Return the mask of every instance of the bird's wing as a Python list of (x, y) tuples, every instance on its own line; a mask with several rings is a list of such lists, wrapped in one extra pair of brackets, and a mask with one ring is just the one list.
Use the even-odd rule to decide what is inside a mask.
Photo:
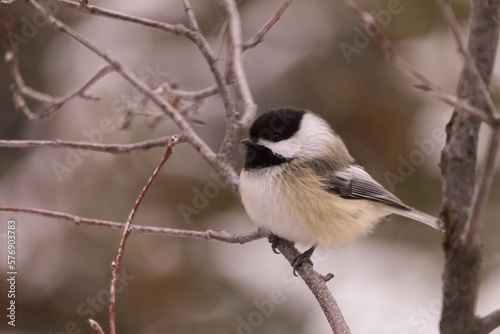
[(324, 173), (324, 171), (319, 174), (323, 179), (325, 185), (329, 191), (338, 195), (343, 198), (352, 199), (364, 199), (376, 202), (380, 202), (398, 208), (411, 210), (411, 208), (407, 206), (400, 200), (372, 178), (361, 166), (356, 165), (352, 165), (334, 172)]

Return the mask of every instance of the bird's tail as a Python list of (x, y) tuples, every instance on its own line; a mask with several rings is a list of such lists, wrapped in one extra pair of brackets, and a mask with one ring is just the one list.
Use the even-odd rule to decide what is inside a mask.
[(409, 218), (423, 223), (434, 228), (435, 229), (441, 232), (444, 232), (444, 226), (443, 221), (435, 217), (420, 211), (413, 209), (391, 208), (391, 212), (395, 214)]

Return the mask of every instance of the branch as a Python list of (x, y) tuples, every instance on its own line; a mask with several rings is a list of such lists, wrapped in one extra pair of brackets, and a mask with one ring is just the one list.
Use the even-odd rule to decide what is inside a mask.
[[(226, 12), (228, 16), (229, 28), (229, 39), (230, 57), (231, 61), (229, 62), (232, 66), (232, 74), (234, 75), (237, 91), (243, 101), (244, 111), (240, 119), (240, 124), (246, 128), (250, 126), (251, 122), (255, 119), (257, 108), (252, 96), (248, 83), (245, 72), (243, 68), (242, 52), (241, 21), (235, 0), (225, 0)], [(221, 150), (222, 153), (231, 152), (232, 146), (223, 144)], [(225, 143), (229, 144), (232, 138), (226, 138)], [(229, 130), (228, 134), (232, 133)]]
[(121, 262), (122, 261), (127, 241), (132, 231), (132, 222), (139, 207), (145, 195), (161, 169), (166, 162), (170, 157), (177, 142), (178, 138), (174, 135), (169, 142), (165, 153), (160, 162), (147, 182), (140, 193), (130, 213), (125, 226), (119, 246), (116, 258), (111, 264), (112, 275), (110, 291), (110, 302), (109, 306), (110, 322), (110, 334), (116, 334), (115, 320), (116, 316), (116, 283), (118, 278)]
[[(23, 148), (44, 147), (61, 148), (82, 149), (92, 151), (102, 152), (114, 154), (124, 154), (139, 151), (145, 151), (153, 148), (166, 146), (173, 136), (165, 136), (154, 139), (144, 141), (132, 144), (104, 144), (87, 142), (56, 140), (0, 140), (0, 147), (15, 148)], [(181, 135), (178, 139), (178, 143), (185, 142), (185, 138)]]
[(270, 30), (279, 20), (290, 5), (293, 0), (285, 0), (279, 9), (275, 13), (257, 33), (249, 40), (243, 43), (242, 47), (244, 52), (245, 51), (258, 45), (263, 41), (265, 36)]
[[(214, 240), (232, 244), (244, 244), (259, 239), (267, 237), (267, 235), (263, 230), (259, 230), (247, 233), (239, 234), (231, 234), (224, 231), (215, 231), (211, 230), (203, 231), (197, 231), (158, 227), (133, 225), (132, 229), (134, 232), (151, 234), (192, 239)], [(126, 226), (123, 223), (83, 217), (55, 211), (41, 209), (20, 207), (12, 207), (0, 205), (0, 212), (12, 212), (32, 214), (45, 217), (61, 219), (80, 225), (81, 224), (86, 225), (103, 227), (115, 229), (122, 229)]]
[(369, 30), (371, 31), (373, 40), (377, 43), (384, 53), (387, 60), (403, 74), (419, 83), (416, 87), (428, 92), (445, 103), (454, 107), (459, 107), (473, 115), (478, 117), (485, 122), (494, 126), (500, 123), (500, 118), (495, 115), (488, 114), (484, 109), (478, 108), (473, 104), (468, 103), (466, 100), (454, 96), (432, 82), (427, 77), (416, 70), (397, 54), (392, 44), (371, 14), (363, 10), (352, 0), (343, 0), (347, 7), (351, 8), (358, 15)]
[(239, 113), (236, 107), (233, 97), (230, 92), (228, 83), (218, 66), (217, 60), (207, 41), (201, 32), (189, 0), (183, 0), (183, 4), (191, 27), (195, 33), (195, 43), (207, 61), (213, 74), (217, 84), (220, 88), (220, 92), (226, 111), (226, 132), (218, 157), (225, 162), (229, 161), (236, 147), (239, 136), (239, 129), (241, 128), (238, 123)]
[(436, 0), (442, 12), (444, 17), (451, 29), (455, 40), (457, 44), (459, 51), (463, 56), (465, 65), (470, 72), (474, 75), (483, 98), (485, 99), (487, 106), (489, 110), (490, 114), (494, 114), (498, 117), (498, 112), (492, 100), (488, 89), (481, 76), (461, 34), (460, 28), (454, 14), (449, 0)]
[[(326, 276), (321, 275), (314, 270), (312, 263), (305, 262), (296, 269), (298, 273), (314, 295), (323, 311), (332, 329), (334, 334), (349, 334), (350, 330), (335, 299), (325, 283), (334, 276), (330, 274)], [(300, 253), (294, 246), (294, 244), (286, 240), (279, 238), (276, 247), (292, 265)]]
[[(64, 103), (76, 96), (91, 100), (97, 100), (98, 98), (87, 94), (86, 91), (98, 81), (105, 76), (114, 70), (109, 66), (105, 66), (98, 70), (82, 87), (63, 97), (56, 97), (43, 93), (37, 91), (26, 85), (19, 69), (18, 59), (13, 51), (7, 51), (5, 55), (5, 62), (9, 69), (11, 76), (14, 81), (13, 98), (15, 107), (20, 110), (31, 120), (39, 120), (48, 117), (61, 108)], [(35, 113), (30, 110), (24, 97), (26, 97), (39, 102), (48, 104), (48, 107), (40, 112)]]
[(99, 323), (92, 319), (88, 319), (90, 326), (97, 334), (105, 334), (105, 333), (99, 324)]
[[(179, 127), (186, 139), (214, 169), (218, 171), (223, 178), (229, 185), (234, 194), (238, 195), (238, 176), (228, 161), (221, 160), (213, 151), (198, 135), (191, 127), (178, 111), (167, 101), (154, 92), (129, 69), (123, 65), (120, 61), (108, 52), (105, 52), (74, 30), (56, 18), (51, 14), (36, 0), (28, 0), (42, 16), (46, 18), (50, 25), (65, 33), (106, 61), (119, 74), (126, 80), (140, 91), (141, 91), (148, 97)], [(224, 100), (226, 100), (223, 87), (219, 85)]]
[(476, 333), (474, 334), (487, 334), (491, 332), (495, 329), (499, 327), (500, 327), (500, 309), (498, 309), (479, 319), (478, 320), (478, 329)]
[[(477, 145), (481, 123), (479, 118), (466, 112), (457, 106), (447, 126), (447, 140), (441, 156), (441, 169), (444, 201), (442, 213), (446, 227), (446, 234), (443, 246), (445, 254), (445, 266), (443, 276), (443, 301), (440, 329), (442, 334), (461, 334), (470, 333), (479, 323), (475, 315), (480, 281), (479, 277), (482, 264), (482, 247), (479, 236), (481, 216), (491, 185), (497, 152), (499, 141), (498, 125), (493, 123), (493, 131), (483, 172), (480, 182), (477, 181)], [(488, 109), (488, 100), (480, 82), (482, 81), (485, 87), (489, 86), (496, 56), (499, 32), (498, 11), (500, 7), (500, 0), (483, 1), (479, 0), (472, 0), (470, 31), (466, 54), (469, 54), (479, 72), (479, 77), (474, 71), (473, 67), (466, 64), (461, 74), (457, 91), (457, 98), (466, 100), (479, 109)], [(461, 287), (459, 293), (453, 292), (455, 286)], [(493, 109), (489, 116), (496, 117)]]

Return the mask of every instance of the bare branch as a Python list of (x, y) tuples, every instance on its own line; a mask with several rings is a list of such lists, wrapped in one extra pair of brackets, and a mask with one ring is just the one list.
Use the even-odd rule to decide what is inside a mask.
[[(264, 231), (260, 230), (241, 234), (231, 234), (224, 231), (215, 231), (211, 230), (203, 231), (197, 231), (149, 226), (132, 225), (132, 229), (134, 232), (185, 238), (192, 239), (214, 240), (232, 244), (242, 244), (266, 237), (268, 236)], [(123, 229), (125, 224), (118, 222), (87, 218), (60, 212), (48, 210), (32, 208), (0, 206), (0, 212), (12, 212), (25, 213), (52, 218), (62, 219), (79, 225), (81, 224), (86, 225), (103, 227), (115, 229)]]
[(466, 225), (463, 228), (461, 237), (464, 241), (468, 239), (468, 242), (472, 244), (479, 244), (479, 240), (471, 240), (479, 238), (479, 234), (482, 221), (482, 216), (488, 199), (495, 175), (500, 145), (500, 127), (497, 127), (491, 135), (487, 150), (485, 162), (478, 187), (476, 187), (472, 204), (471, 213)]
[[(231, 58), (232, 72), (234, 76), (237, 90), (243, 101), (244, 108), (244, 112), (240, 119), (240, 124), (246, 128), (250, 126), (251, 122), (255, 119), (257, 108), (253, 99), (245, 72), (243, 68), (241, 26), (241, 21), (235, 0), (224, 0), (229, 24), (229, 34)], [(223, 154), (229, 149), (230, 145), (225, 146), (223, 145), (221, 151)], [(229, 143), (232, 139), (227, 138), (224, 143)]]
[(215, 95), (219, 93), (219, 87), (217, 86), (208, 87), (208, 88), (197, 91), (186, 91), (178, 89), (175, 89), (166, 84), (159, 87), (162, 89), (168, 94), (170, 94), (180, 99), (189, 101), (193, 101), (203, 99)]
[(460, 28), (454, 14), (449, 0), (436, 0), (441, 9), (444, 17), (451, 29), (455, 40), (457, 44), (458, 48), (464, 59), (465, 65), (469, 70), (476, 78), (478, 86), (487, 104), (489, 110), (491, 114), (498, 116), (498, 112), (491, 98), (489, 91), (481, 77), (481, 76), (468, 49), (461, 33)]
[(114, 11), (91, 5), (82, 6), (79, 2), (67, 0), (55, 0), (56, 2), (77, 10), (87, 13), (101, 16), (123, 21), (134, 23), (153, 28), (177, 35), (181, 35), (193, 41), (194, 40), (194, 36), (193, 32), (182, 24), (178, 24), (174, 25), (157, 21), (147, 19)]
[[(65, 33), (99, 56), (112, 66), (114, 70), (122, 76), (126, 80), (152, 100), (181, 130), (186, 139), (205, 159), (213, 168), (217, 170), (224, 179), (230, 186), (234, 194), (238, 194), (238, 176), (228, 161), (221, 160), (203, 140), (198, 135), (191, 127), (178, 111), (167, 101), (154, 92), (129, 69), (123, 65), (120, 61), (108, 52), (105, 52), (80, 34), (56, 18), (51, 14), (36, 0), (28, 0), (47, 20), (51, 24), (61, 31)], [(228, 103), (224, 95), (224, 90), (218, 82), (225, 103)], [(227, 85), (224, 86), (229, 93)]]
[[(158, 147), (164, 147), (168, 144), (172, 137), (173, 136), (166, 136), (131, 144), (106, 144), (86, 142), (55, 140), (0, 140), (0, 147), (15, 148), (26, 148), (43, 147), (81, 149), (85, 150), (117, 154), (125, 154), (137, 151), (144, 151)], [(185, 138), (181, 135), (178, 140), (179, 143), (185, 142)]]
[(459, 107), (476, 116), (485, 122), (495, 126), (500, 123), (500, 118), (487, 113), (486, 111), (470, 104), (466, 101), (459, 99), (433, 83), (425, 76), (412, 67), (396, 53), (392, 44), (376, 22), (372, 15), (362, 9), (352, 0), (343, 0), (346, 5), (359, 15), (366, 26), (372, 33), (373, 40), (377, 43), (384, 53), (388, 61), (391, 63), (403, 73), (410, 78), (418, 81), (420, 83), (416, 87), (428, 92), (447, 104), (455, 107)]
[[(330, 274), (326, 276), (321, 275), (314, 270), (312, 263), (305, 262), (296, 269), (298, 273), (307, 285), (317, 300), (323, 311), (332, 329), (334, 334), (349, 334), (350, 330), (335, 299), (325, 283), (334, 276)], [(294, 246), (294, 244), (284, 239), (279, 239), (276, 247), (292, 265), (300, 253)]]
[(105, 334), (105, 333), (101, 327), (98, 322), (92, 319), (88, 319), (90, 326), (97, 334)]
[(292, 2), (294, 0), (285, 0), (278, 10), (275, 13), (253, 37), (249, 40), (243, 43), (242, 47), (244, 52), (245, 51), (258, 45), (263, 41), (265, 36), (270, 30), (280, 19)]
[[(93, 100), (97, 100), (98, 98), (87, 94), (86, 91), (98, 81), (106, 75), (114, 71), (110, 66), (105, 66), (98, 70), (82, 87), (63, 97), (55, 97), (35, 90), (26, 85), (19, 69), (18, 60), (14, 52), (8, 50), (5, 56), (5, 61), (9, 69), (15, 85), (13, 97), (16, 108), (21, 110), (30, 120), (38, 120), (48, 117), (61, 108), (64, 103), (76, 96), (87, 99)], [(36, 101), (48, 104), (47, 109), (35, 113), (30, 110), (24, 98), (26, 97)]]
[(500, 327), (500, 309), (498, 309), (479, 319), (478, 320), (478, 328), (477, 332), (474, 333), (476, 334), (487, 334), (491, 332), (495, 329), (499, 327)]
[(116, 284), (127, 241), (132, 231), (132, 222), (139, 207), (145, 195), (163, 166), (170, 157), (177, 142), (178, 138), (174, 135), (169, 142), (164, 155), (146, 184), (141, 191), (130, 213), (125, 226), (119, 246), (116, 258), (111, 264), (112, 276), (110, 290), (109, 318), (110, 326), (110, 333), (115, 334), (116, 332), (115, 320), (116, 316)]

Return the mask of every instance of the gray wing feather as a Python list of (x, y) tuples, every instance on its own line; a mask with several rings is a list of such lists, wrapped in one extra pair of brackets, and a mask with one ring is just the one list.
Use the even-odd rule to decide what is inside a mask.
[(323, 175), (325, 184), (328, 190), (344, 198), (355, 199), (364, 199), (383, 203), (397, 208), (411, 210), (411, 208), (406, 205), (372, 178), (361, 166), (356, 165), (352, 165), (335, 172), (331, 172)]

